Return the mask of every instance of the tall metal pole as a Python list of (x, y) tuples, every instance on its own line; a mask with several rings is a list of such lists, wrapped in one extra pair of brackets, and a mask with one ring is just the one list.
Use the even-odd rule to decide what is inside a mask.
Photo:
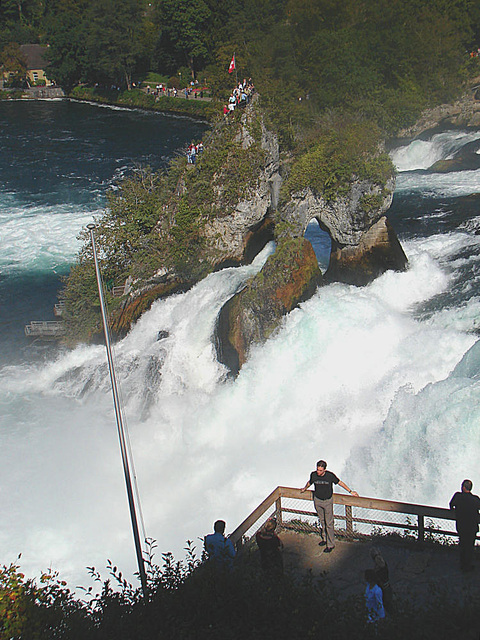
[(125, 434), (114, 366), (103, 294), (101, 283), (101, 278), (96, 249), (94, 234), (95, 224), (91, 223), (86, 226), (90, 232), (100, 304), (105, 338), (105, 342), (111, 382), (117, 427), (124, 472), (126, 486), (136, 553), (139, 572), (144, 598), (147, 598), (147, 584), (145, 567), (140, 539), (130, 472), (130, 468), (127, 451)]

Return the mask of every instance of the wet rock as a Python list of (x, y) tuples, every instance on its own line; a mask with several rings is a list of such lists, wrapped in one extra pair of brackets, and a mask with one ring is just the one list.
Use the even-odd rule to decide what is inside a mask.
[(408, 261), (395, 232), (385, 216), (383, 217), (362, 235), (357, 245), (342, 247), (332, 243), (332, 248), (329, 267), (325, 275), (325, 282), (340, 282), (360, 286), (364, 286), (386, 271), (391, 270), (401, 271), (406, 268)]
[(249, 350), (253, 343), (263, 343), (278, 327), (283, 316), (311, 296), (322, 281), (322, 277), (314, 251), (310, 243), (302, 238), (291, 238), (281, 242), (273, 255), (269, 257), (263, 268), (246, 286), (243, 290), (231, 298), (222, 308), (217, 321), (215, 339), (218, 360), (229, 368), (235, 376), (247, 359)]

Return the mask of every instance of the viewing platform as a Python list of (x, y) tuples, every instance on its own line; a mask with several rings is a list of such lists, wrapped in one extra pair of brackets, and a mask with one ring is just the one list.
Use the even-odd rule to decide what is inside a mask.
[(45, 339), (57, 339), (65, 335), (65, 326), (63, 322), (59, 321), (32, 321), (31, 323), (26, 325), (24, 329), (26, 336)]
[(301, 493), (300, 489), (279, 486), (231, 533), (230, 538), (238, 550), (243, 549), (258, 553), (254, 539), (256, 531), (273, 515), (278, 521), (277, 532), (284, 545), (283, 555), (285, 570), (301, 578), (307, 575), (330, 586), (340, 598), (362, 597), (365, 589), (364, 571), (373, 567), (370, 551), (372, 546), (378, 547), (389, 567), (390, 579), (395, 596), (427, 603), (432, 593), (446, 593), (449, 599), (461, 602), (477, 597), (480, 589), (480, 554), (476, 553), (477, 569), (465, 575), (460, 569), (454, 516), (450, 509), (417, 504), (338, 494), (334, 494), (335, 538), (336, 547), (332, 553), (325, 554), (319, 545), (320, 533), (317, 514), (314, 509), (312, 490)]

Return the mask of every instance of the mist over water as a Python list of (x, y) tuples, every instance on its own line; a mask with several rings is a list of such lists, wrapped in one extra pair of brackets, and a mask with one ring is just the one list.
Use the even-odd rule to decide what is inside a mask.
[[(303, 486), (318, 457), (327, 459), (330, 468), (363, 495), (444, 505), (465, 476), (475, 478), (478, 457), (480, 353), (477, 344), (479, 298), (476, 207), (453, 195), (436, 197), (425, 194), (425, 184), (413, 178), (410, 188), (396, 193), (390, 216), (410, 261), (406, 273), (387, 273), (365, 288), (336, 284), (318, 289), (313, 297), (289, 314), (266, 345), (254, 347), (237, 380), (228, 379), (226, 369), (216, 361), (212, 338), (216, 317), (222, 305), (263, 263), (274, 247), (270, 244), (251, 265), (212, 274), (188, 292), (155, 303), (115, 348), (116, 364), (135, 462), (147, 534), (158, 541), (159, 553), (171, 550), (181, 558), (187, 538), (202, 546), (197, 538), (210, 531), (214, 520), (224, 518), (231, 531), (278, 485)], [(101, 346), (84, 346), (52, 356), (45, 362), (12, 359), (0, 369), (0, 482), (5, 523), (0, 532), (0, 562), (9, 563), (22, 551), (22, 568), (34, 574), (51, 563), (74, 585), (87, 583), (85, 565), (103, 566), (109, 557), (128, 574), (136, 569), (104, 350)], [(64, 257), (69, 261), (71, 241), (65, 232)], [(158, 340), (159, 331), (168, 331), (168, 337)], [(472, 180), (470, 194), (477, 190)]]

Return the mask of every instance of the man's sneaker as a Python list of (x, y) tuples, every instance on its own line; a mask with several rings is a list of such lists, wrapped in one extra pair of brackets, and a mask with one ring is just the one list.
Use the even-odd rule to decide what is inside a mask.
[(334, 548), (330, 548), (326, 547), (323, 552), (324, 553), (330, 553), (332, 552)]
[(317, 544), (320, 546), (324, 546), (326, 545), (326, 541), (321, 541)]

